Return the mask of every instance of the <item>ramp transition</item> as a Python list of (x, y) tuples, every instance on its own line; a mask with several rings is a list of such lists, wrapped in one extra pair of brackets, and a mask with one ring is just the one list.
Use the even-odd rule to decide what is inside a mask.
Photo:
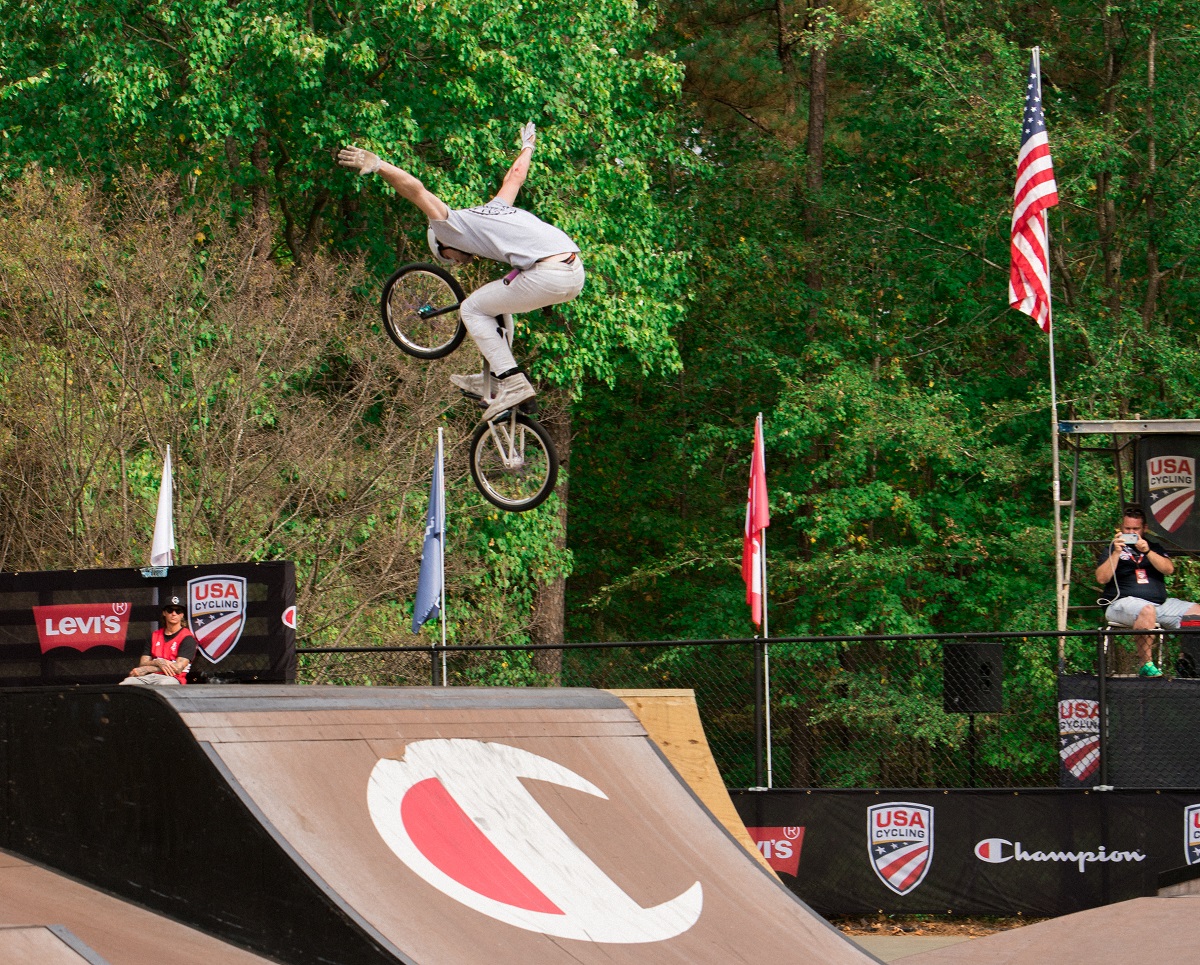
[(270, 965), (266, 959), (26, 861), (8, 853), (0, 852), (0, 961), (8, 965), (202, 965)]
[(580, 690), (208, 686), (165, 691), (119, 688), (0, 692), (5, 781), (3, 846), (262, 955), (297, 965), (415, 962), (666, 963), (796, 961), (843, 964), (874, 960), (802, 904), (751, 859), (681, 781), (628, 708), (610, 693)]

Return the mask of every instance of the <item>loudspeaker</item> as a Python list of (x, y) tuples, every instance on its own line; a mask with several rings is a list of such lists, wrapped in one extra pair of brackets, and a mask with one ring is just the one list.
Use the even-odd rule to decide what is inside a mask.
[(943, 649), (943, 707), (945, 712), (975, 714), (998, 713), (1003, 711), (1002, 683), (1003, 679), (1003, 645), (998, 643), (966, 642), (946, 644)]
[(1176, 665), (1176, 676), (1182, 678), (1195, 678), (1200, 677), (1200, 617), (1186, 616), (1180, 619), (1180, 632), (1178, 636), (1180, 652)]

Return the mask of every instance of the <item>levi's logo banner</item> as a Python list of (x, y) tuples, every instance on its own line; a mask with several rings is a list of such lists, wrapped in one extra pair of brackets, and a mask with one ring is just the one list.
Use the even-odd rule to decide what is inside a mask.
[(626, 887), (636, 888), (636, 881), (616, 882), (572, 839), (570, 826), (560, 826), (539, 804), (527, 785), (543, 781), (608, 801), (608, 796), (591, 782), (555, 761), (510, 745), (466, 739), (428, 739), (407, 744), (402, 759), (378, 759), (365, 789), (369, 812), (378, 834), (399, 860), (434, 889), (477, 912), (515, 927), (553, 937), (600, 943), (635, 944), (665, 941), (688, 931), (699, 919), (703, 904), (702, 885), (698, 880), (669, 900), (646, 908)]
[(89, 603), (33, 606), (33, 612), (42, 654), (59, 647), (69, 647), (82, 652), (97, 646), (108, 646), (124, 651), (130, 612), (130, 603)]
[(871, 806), (868, 810), (868, 854), (873, 869), (883, 884), (898, 895), (907, 895), (920, 885), (930, 868), (933, 852), (933, 827), (934, 809), (930, 806), (901, 802)]
[(247, 584), (246, 578), (224, 575), (218, 575), (189, 580), (187, 587), (189, 625), (198, 642), (199, 649), (210, 662), (216, 664), (232, 652), (241, 636), (246, 624)]
[(798, 876), (798, 870), (805, 831), (804, 827), (789, 826), (787, 827), (747, 827), (746, 830), (771, 868), (777, 872), (786, 873), (794, 877)]

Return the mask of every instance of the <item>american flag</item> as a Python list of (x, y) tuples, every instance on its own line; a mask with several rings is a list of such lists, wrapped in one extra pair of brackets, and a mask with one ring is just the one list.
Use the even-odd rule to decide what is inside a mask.
[(1045, 123), (1041, 91), (1039, 48), (1034, 48), (1031, 55), (1014, 201), (1011, 236), (1010, 306), (1032, 317), (1044, 332), (1050, 332), (1051, 308), (1049, 266), (1049, 244), (1045, 209), (1059, 203)]

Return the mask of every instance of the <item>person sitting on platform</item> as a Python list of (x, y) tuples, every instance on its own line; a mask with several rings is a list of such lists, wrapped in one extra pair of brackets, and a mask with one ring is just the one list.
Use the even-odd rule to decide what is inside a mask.
[(138, 664), (121, 683), (160, 686), (187, 684), (186, 676), (197, 649), (197, 641), (191, 630), (184, 625), (185, 609), (179, 596), (173, 596), (168, 598), (162, 609), (163, 627), (153, 631), (147, 648), (149, 652), (143, 651)]
[[(1146, 519), (1143, 510), (1134, 504), (1125, 507), (1122, 523), (1111, 544), (1103, 554), (1095, 574), (1097, 582), (1105, 587), (1104, 593), (1107, 600), (1106, 619), (1110, 625), (1149, 631), (1157, 626), (1165, 630), (1179, 630), (1181, 616), (1200, 615), (1200, 605), (1168, 596), (1164, 579), (1174, 573), (1174, 565), (1165, 549), (1160, 544), (1146, 540)], [(1153, 634), (1139, 634), (1135, 636), (1139, 677), (1162, 677), (1162, 672), (1152, 660)]]

